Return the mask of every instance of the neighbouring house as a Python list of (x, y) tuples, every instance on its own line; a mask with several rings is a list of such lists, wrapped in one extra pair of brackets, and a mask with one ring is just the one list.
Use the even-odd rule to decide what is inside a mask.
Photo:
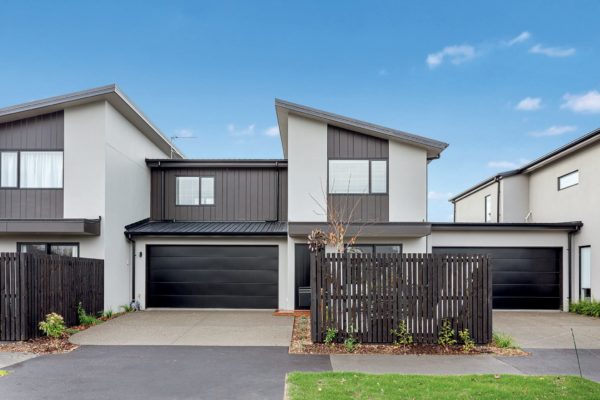
[(181, 154), (117, 87), (112, 85), (0, 109), (0, 251), (44, 253), (105, 259), (105, 308), (117, 308), (131, 300), (131, 258), (130, 246), (123, 234), (123, 226), (134, 220), (149, 216), (150, 171), (145, 164), (146, 158), (181, 157)]
[[(27, 119), (58, 112), (62, 119), (64, 142), (56, 146), (61, 160), (41, 161), (38, 181), (59, 184), (60, 203), (49, 212), (46, 200), (23, 216), (21, 212), (38, 203), (30, 197), (0, 198), (0, 227), (6, 226), (0, 240), (4, 251), (44, 251), (105, 259), (105, 304), (110, 308), (134, 299), (143, 308), (259, 308), (289, 310), (310, 306), (309, 255), (306, 236), (315, 228), (327, 230), (332, 210), (344, 211), (350, 220), (349, 234), (360, 232), (354, 251), (381, 253), (485, 253), (492, 259), (494, 307), (501, 308), (532, 308), (559, 309), (567, 306), (574, 277), (570, 274), (572, 239), (582, 226), (575, 214), (549, 220), (432, 223), (427, 218), (427, 186), (428, 164), (439, 158), (447, 143), (280, 100), (274, 101), (284, 158), (239, 160), (185, 159), (114, 86), (0, 110), (0, 123), (29, 126)], [(30, 142), (21, 150), (10, 128), (0, 128), (0, 149), (7, 154), (0, 167), (3, 181), (25, 176), (11, 169), (31, 156), (12, 153), (29, 150)], [(66, 227), (72, 217), (82, 221), (68, 232), (37, 234), (33, 228), (23, 231), (28, 224)], [(39, 126), (34, 133), (46, 141), (56, 135), (56, 128)], [(27, 188), (1, 188), (2, 197), (16, 190), (16, 196), (27, 196)], [(64, 183), (53, 171), (64, 168)], [(70, 252), (59, 245), (72, 245)]]
[[(500, 173), (464, 191), (451, 199), (454, 206), (454, 221), (458, 223), (464, 222), (502, 224), (529, 224), (552, 223), (564, 221), (583, 221), (583, 227), (570, 236), (568, 246), (570, 253), (565, 254), (570, 284), (568, 288), (572, 300), (595, 298), (600, 297), (600, 252), (593, 250), (600, 248), (600, 211), (597, 206), (600, 202), (600, 129), (597, 129), (531, 162), (516, 170)], [(548, 275), (537, 269), (535, 276), (531, 276), (537, 283), (547, 279)], [(537, 268), (543, 268), (544, 259), (540, 258)]]

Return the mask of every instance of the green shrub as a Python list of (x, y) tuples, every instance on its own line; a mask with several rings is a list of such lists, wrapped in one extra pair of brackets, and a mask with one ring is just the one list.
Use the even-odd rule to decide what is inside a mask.
[(471, 351), (475, 348), (475, 343), (473, 339), (471, 338), (470, 333), (468, 329), (464, 329), (464, 330), (459, 331), (459, 336), (463, 344), (462, 343), (462, 348), (465, 353), (467, 353)]
[(92, 315), (88, 315), (83, 307), (81, 302), (78, 303), (77, 310), (78, 318), (80, 325), (86, 326), (95, 325), (102, 322), (93, 316)]
[(514, 340), (511, 336), (500, 332), (495, 332), (494, 330), (493, 334), (493, 338), (492, 342), (496, 347), (501, 348), (518, 348), (518, 346)]
[(569, 307), (569, 311), (575, 313), (590, 316), (596, 317), (600, 317), (600, 301), (596, 300), (583, 300), (575, 303), (571, 303)]
[(105, 310), (105, 311), (101, 313), (101, 316), (105, 318), (109, 319), (113, 317), (113, 312), (110, 308), (109, 310)]
[(351, 336), (352, 337), (347, 337), (344, 341), (344, 346), (346, 350), (346, 351), (351, 353), (355, 351), (357, 344), (358, 346), (358, 340), (355, 338)]
[(135, 308), (130, 304), (126, 304), (119, 307), (123, 310), (123, 312), (127, 313), (135, 311)]
[(328, 328), (325, 335), (324, 342), (326, 345), (330, 345), (333, 344), (334, 341), (337, 336), (338, 332), (337, 329), (332, 328)]
[(405, 321), (401, 321), (398, 325), (398, 329), (391, 329), (391, 333), (395, 338), (394, 344), (404, 346), (413, 344), (413, 336), (409, 332), (407, 325)]
[(45, 321), (39, 322), (39, 329), (47, 336), (57, 338), (61, 337), (65, 332), (66, 329), (63, 317), (56, 313), (52, 313), (47, 315)]
[(455, 345), (457, 342), (455, 338), (455, 333), (451, 326), (451, 321), (447, 319), (443, 321), (442, 326), (439, 332), (438, 337), (438, 344), (445, 347)]

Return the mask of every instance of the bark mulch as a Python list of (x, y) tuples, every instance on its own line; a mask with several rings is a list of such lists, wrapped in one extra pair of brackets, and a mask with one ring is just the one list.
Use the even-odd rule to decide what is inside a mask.
[[(21, 352), (37, 354), (55, 354), (66, 353), (74, 350), (79, 347), (79, 346), (70, 342), (69, 338), (71, 335), (87, 329), (95, 325), (79, 325), (68, 328), (61, 338), (55, 338), (44, 336), (25, 341), (13, 342), (0, 342), (0, 352)], [(125, 313), (115, 313), (110, 318), (104, 317), (99, 317), (98, 320), (104, 322), (124, 314)]]
[[(464, 355), (493, 354), (507, 356), (522, 356), (530, 354), (520, 349), (511, 349), (499, 348), (492, 345), (482, 346), (477, 346), (470, 352), (465, 353), (460, 345), (447, 347), (436, 345), (416, 344), (404, 346), (391, 344), (359, 344), (355, 348), (352, 354), (381, 354), (404, 355), (408, 354), (419, 355)], [(329, 344), (315, 343), (311, 342), (310, 322), (310, 318), (306, 316), (295, 316), (292, 338), (289, 349), (289, 353), (294, 354), (349, 354), (344, 345), (340, 343)]]

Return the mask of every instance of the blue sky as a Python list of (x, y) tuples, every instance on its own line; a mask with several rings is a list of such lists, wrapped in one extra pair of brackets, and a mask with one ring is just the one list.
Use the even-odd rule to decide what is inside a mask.
[(0, 107), (115, 82), (167, 135), (194, 135), (177, 143), (188, 157), (233, 158), (282, 157), (273, 103), (276, 97), (449, 142), (451, 146), (429, 168), (430, 221), (449, 220), (452, 210), (447, 197), (496, 172), (515, 167), (600, 126), (600, 1), (525, 1), (494, 2), (468, 1), (411, 2), (383, 1), (349, 2), (345, 1), (165, 2), (140, 1), (98, 2), (9, 2), (0, 7), (0, 35), (3, 49), (0, 61)]

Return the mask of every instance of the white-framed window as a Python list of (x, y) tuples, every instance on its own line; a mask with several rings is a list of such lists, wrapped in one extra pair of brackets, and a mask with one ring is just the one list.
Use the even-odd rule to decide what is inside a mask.
[(580, 280), (580, 287), (581, 291), (580, 295), (581, 299), (589, 299), (591, 296), (591, 246), (581, 246), (579, 249)]
[(176, 178), (176, 205), (199, 205), (200, 179), (199, 177), (184, 177), (180, 176)]
[(485, 204), (485, 222), (492, 222), (492, 202), (491, 195), (487, 195), (484, 200)]
[(63, 151), (21, 151), (19, 159), (20, 163), (20, 188), (63, 188)]
[(383, 193), (387, 193), (387, 160), (329, 160), (329, 167), (328, 192), (331, 194), (367, 194), (372, 193), (376, 194)]
[(200, 186), (201, 190), (201, 205), (214, 205), (215, 203), (214, 177), (202, 177)]
[(579, 182), (579, 171), (574, 171), (559, 177), (558, 180), (558, 190), (562, 190), (567, 188), (573, 186), (577, 185)]
[(387, 193), (387, 162), (384, 160), (372, 160), (371, 163), (371, 193)]
[(14, 151), (9, 151), (5, 152), (0, 152), (0, 187), (7, 188), (14, 188), (18, 186), (18, 152)]

